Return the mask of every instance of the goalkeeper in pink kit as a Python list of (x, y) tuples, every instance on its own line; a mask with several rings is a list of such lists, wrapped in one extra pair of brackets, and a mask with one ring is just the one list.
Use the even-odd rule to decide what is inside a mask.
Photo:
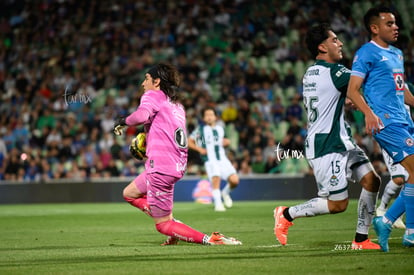
[(156, 228), (160, 233), (169, 236), (163, 245), (175, 244), (180, 240), (188, 242), (209, 245), (238, 245), (242, 242), (215, 232), (211, 235), (207, 235), (192, 228), (181, 222), (174, 219), (172, 215), (174, 187), (175, 183), (184, 176), (187, 163), (188, 149), (186, 127), (186, 116), (184, 108), (178, 101), (177, 89), (180, 83), (179, 71), (171, 65), (161, 63), (149, 69), (142, 84), (144, 91), (140, 104), (135, 112), (125, 118), (119, 118), (115, 124), (114, 133), (118, 135), (122, 135), (122, 129), (127, 126), (143, 125), (146, 133), (146, 156), (145, 171), (136, 177), (123, 191), (124, 199), (133, 206), (138, 208), (154, 219)]

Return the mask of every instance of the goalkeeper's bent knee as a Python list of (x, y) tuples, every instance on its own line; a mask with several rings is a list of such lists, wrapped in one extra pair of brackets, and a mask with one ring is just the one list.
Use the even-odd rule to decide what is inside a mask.
[(134, 202), (135, 198), (131, 198), (129, 197), (123, 196), (124, 200), (132, 205), (133, 205), (133, 200)]

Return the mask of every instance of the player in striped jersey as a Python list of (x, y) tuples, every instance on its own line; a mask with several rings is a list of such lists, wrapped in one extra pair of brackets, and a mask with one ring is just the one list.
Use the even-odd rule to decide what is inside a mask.
[[(203, 110), (203, 119), (205, 124), (196, 128), (190, 136), (188, 144), (189, 148), (199, 152), (204, 163), (207, 175), (212, 184), (212, 191), (215, 211), (225, 211), (226, 207), (231, 208), (233, 203), (229, 193), (239, 185), (239, 178), (235, 169), (227, 157), (224, 148), (230, 144), (230, 140), (225, 137), (224, 130), (220, 125), (216, 124), (217, 118), (216, 112), (214, 108), (208, 107)], [(228, 182), (220, 193), (220, 187), (221, 179), (222, 179)]]
[(352, 177), (361, 184), (363, 188), (360, 196), (358, 210), (358, 219), (355, 238), (352, 244), (352, 249), (380, 249), (379, 245), (372, 242), (368, 239), (368, 231), (375, 212), (376, 197), (380, 184), (380, 179), (364, 152), (354, 142), (350, 134), (350, 130), (344, 119), (344, 108), (347, 87), (350, 75), (350, 70), (338, 63), (342, 58), (342, 48), (343, 44), (332, 30), (328, 24), (320, 24), (310, 29), (306, 39), (308, 48), (316, 58), (316, 62), (306, 70), (303, 80), (303, 96), (308, 118), (308, 133), (305, 144), (305, 150), (306, 157), (314, 172), (318, 189), (318, 197), (304, 203), (290, 207), (279, 206), (274, 210), (275, 224), (274, 230), (277, 240), (284, 246), (287, 242), (288, 228), (293, 225), (292, 221), (296, 218), (338, 213), (346, 210), (348, 203), (348, 181), (352, 172)]

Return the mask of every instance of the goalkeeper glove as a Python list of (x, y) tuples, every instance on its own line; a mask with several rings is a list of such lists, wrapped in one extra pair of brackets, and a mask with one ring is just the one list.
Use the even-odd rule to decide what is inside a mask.
[(123, 128), (127, 126), (126, 121), (126, 117), (119, 117), (116, 121), (114, 125), (114, 127), (113, 131), (115, 135), (122, 135), (122, 132)]

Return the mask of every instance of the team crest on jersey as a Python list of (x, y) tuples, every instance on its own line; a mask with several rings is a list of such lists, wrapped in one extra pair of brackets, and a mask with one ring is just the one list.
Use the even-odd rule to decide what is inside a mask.
[(414, 140), (411, 138), (407, 138), (405, 142), (406, 142), (407, 145), (411, 147), (412, 146), (414, 145)]
[(329, 180), (331, 186), (334, 186), (338, 185), (339, 181), (339, 179), (334, 175), (332, 175), (331, 180), (330, 178), (330, 182)]
[(394, 79), (396, 87), (396, 90), (399, 91), (403, 91), (404, 89), (404, 81), (403, 74), (401, 73), (394, 73)]

